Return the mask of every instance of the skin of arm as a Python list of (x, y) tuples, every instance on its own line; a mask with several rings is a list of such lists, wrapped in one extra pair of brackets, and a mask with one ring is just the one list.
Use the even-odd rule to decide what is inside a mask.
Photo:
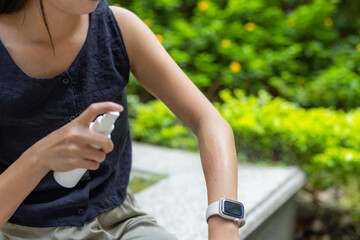
[[(6, 223), (26, 197), (28, 196), (41, 180), (50, 170), (59, 171), (66, 171), (78, 168), (85, 168), (93, 170), (97, 169), (100, 163), (105, 160), (105, 154), (113, 150), (113, 144), (107, 136), (89, 130), (90, 122), (99, 114), (110, 111), (121, 111), (124, 109), (120, 105), (108, 102), (96, 103), (91, 105), (76, 119), (55, 131), (50, 134), (36, 143), (26, 151), (11, 165), (0, 176), (0, 204), (1, 208), (0, 215), (0, 227)], [(101, 146), (101, 150), (92, 148), (90, 144)]]
[[(224, 197), (237, 200), (237, 159), (233, 133), (229, 124), (224, 120), (220, 114), (173, 60), (163, 47), (149, 28), (133, 13), (125, 9), (118, 7), (111, 7), (120, 27), (121, 28), (130, 62), (132, 72), (141, 85), (153, 95), (165, 103), (170, 109), (198, 138), (200, 153), (207, 187), (208, 201), (208, 205)], [(217, 216), (209, 218), (209, 239), (239, 239), (238, 229), (232, 221), (225, 220)]]

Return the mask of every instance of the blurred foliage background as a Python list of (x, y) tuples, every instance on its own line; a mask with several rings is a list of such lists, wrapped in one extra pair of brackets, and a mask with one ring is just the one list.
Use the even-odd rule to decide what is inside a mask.
[[(360, 221), (360, 97), (360, 20), (359, 16), (360, 1), (346, 0), (200, 0), (107, 0), (111, 4), (120, 5), (136, 13), (152, 30), (173, 58), (192, 80), (213, 103), (233, 128), (236, 139), (239, 160), (278, 165), (298, 165), (307, 173), (308, 181), (304, 191), (311, 194), (312, 203), (316, 205), (319, 212), (324, 208), (329, 208), (338, 215), (351, 217), (353, 223)], [(179, 148), (197, 150), (197, 140), (163, 104), (149, 95), (132, 76), (128, 89), (132, 133), (135, 140)], [(324, 207), (321, 203), (325, 192), (336, 200)]]

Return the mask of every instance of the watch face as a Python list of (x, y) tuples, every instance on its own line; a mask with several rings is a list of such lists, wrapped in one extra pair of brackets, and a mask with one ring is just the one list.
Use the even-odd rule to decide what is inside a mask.
[(244, 208), (242, 203), (234, 201), (227, 199), (223, 199), (222, 202), (221, 210), (223, 214), (236, 218), (240, 218), (240, 219), (244, 217)]

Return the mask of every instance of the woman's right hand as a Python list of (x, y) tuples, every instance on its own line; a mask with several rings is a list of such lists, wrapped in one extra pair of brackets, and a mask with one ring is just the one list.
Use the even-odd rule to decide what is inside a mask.
[[(104, 161), (106, 154), (113, 150), (113, 142), (104, 134), (94, 132), (89, 129), (90, 123), (100, 114), (111, 111), (117, 111), (121, 112), (123, 108), (122, 106), (111, 102), (102, 102), (90, 105), (80, 116), (37, 142), (25, 152), (21, 157), (28, 157), (35, 158), (35, 162), (46, 171), (68, 171), (77, 168), (83, 168), (92, 170), (96, 170), (99, 166), (100, 163)], [(89, 145), (96, 145), (102, 147), (99, 149), (95, 149)]]

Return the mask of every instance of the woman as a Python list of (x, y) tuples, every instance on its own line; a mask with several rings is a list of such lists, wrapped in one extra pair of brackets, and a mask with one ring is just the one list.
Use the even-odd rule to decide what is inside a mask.
[[(45, 239), (144, 239), (175, 239), (136, 206), (132, 194), (126, 191), (131, 164), (131, 140), (128, 127), (126, 95), (126, 88), (130, 70), (143, 87), (166, 104), (186, 126), (190, 128), (198, 138), (201, 157), (208, 190), (208, 205), (222, 198), (237, 199), (237, 161), (232, 130), (228, 124), (169, 56), (152, 32), (139, 18), (129, 11), (119, 7), (108, 7), (105, 1), (91, 0), (0, 0), (0, 191), (0, 224), (1, 228), (0, 239), (26, 238)], [(238, 227), (232, 222), (215, 215), (209, 218), (209, 239), (238, 239)], [(98, 115), (109, 111), (122, 111), (110, 141), (105, 135), (89, 131), (89, 124)], [(89, 169), (74, 189), (67, 189), (60, 186), (53, 179), (52, 171), (68, 171), (76, 168)], [(100, 150), (92, 148), (91, 144), (101, 146)]]

